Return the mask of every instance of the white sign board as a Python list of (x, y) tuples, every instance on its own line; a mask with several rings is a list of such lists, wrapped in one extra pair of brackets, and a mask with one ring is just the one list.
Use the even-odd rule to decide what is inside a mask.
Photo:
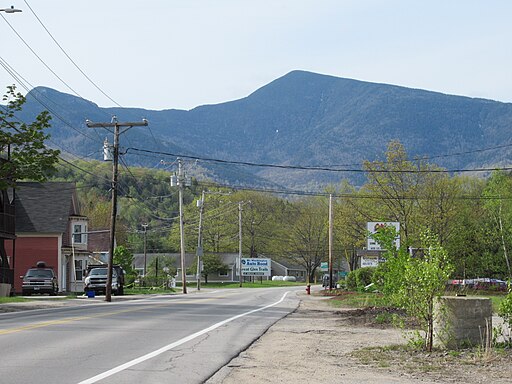
[(241, 258), (241, 266), (242, 276), (271, 276), (271, 259), (259, 258)]
[(362, 257), (361, 258), (361, 267), (377, 267), (379, 264), (379, 257), (375, 256), (364, 256)]
[[(391, 226), (395, 228), (396, 232), (399, 235), (395, 238), (394, 243), (396, 248), (400, 248), (400, 235), (399, 237), (400, 229), (400, 222), (367, 222), (367, 229), (369, 234), (373, 234), (377, 232), (379, 228)], [(382, 250), (381, 245), (369, 236), (368, 235), (367, 244), (367, 250)]]

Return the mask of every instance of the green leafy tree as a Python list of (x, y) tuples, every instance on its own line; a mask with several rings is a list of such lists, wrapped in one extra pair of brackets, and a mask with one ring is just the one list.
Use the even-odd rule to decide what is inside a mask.
[(3, 99), (6, 105), (0, 109), (0, 151), (10, 161), (0, 162), (0, 189), (4, 189), (15, 184), (19, 180), (45, 181), (51, 172), (55, 170), (55, 166), (58, 161), (59, 151), (45, 147), (45, 142), (50, 136), (43, 131), (50, 127), (51, 116), (45, 111), (36, 116), (35, 121), (29, 124), (22, 122), (16, 118), (16, 112), (21, 111), (26, 100), (24, 96), (17, 92), (14, 85), (8, 87)]
[[(458, 215), (461, 208), (460, 198), (462, 194), (462, 181), (457, 177), (450, 178), (448, 174), (440, 172), (423, 173), (421, 186), (418, 190), (417, 202), (418, 204), (417, 214), (418, 222), (422, 228), (428, 228), (431, 233), (435, 233), (441, 245), (445, 245), (455, 234)], [(441, 169), (431, 165), (428, 169), (433, 170), (441, 171)]]
[(132, 274), (134, 270), (133, 269), (133, 255), (126, 247), (122, 246), (118, 246), (114, 249), (114, 253), (113, 260), (114, 264), (120, 265), (127, 274)]
[(146, 276), (145, 277), (145, 281), (146, 285), (153, 286), (157, 286), (162, 284), (162, 282), (167, 282), (169, 276), (175, 276), (177, 272), (176, 264), (176, 260), (174, 257), (166, 255), (159, 255), (155, 257), (148, 263)]
[(232, 196), (232, 200), (243, 202), (242, 212), (243, 252), (251, 258), (258, 257), (259, 254), (270, 253), (273, 251), (274, 240), (279, 233), (282, 226), (279, 224), (282, 222), (286, 207), (284, 201), (264, 193), (256, 192), (238, 192)]
[(328, 246), (328, 209), (327, 202), (319, 198), (309, 198), (304, 200), (292, 203), (288, 212), (288, 221), (286, 224), (286, 238), (283, 238), (280, 248), (280, 253), (283, 258), (297, 265), (301, 266), (307, 271), (308, 281), (314, 281), (315, 274), (322, 261), (326, 258)]
[(355, 256), (355, 249), (364, 247), (367, 234), (366, 231), (366, 222), (374, 220), (368, 214), (369, 210), (367, 206), (369, 199), (365, 199), (362, 193), (356, 190), (356, 188), (345, 182), (341, 186), (339, 193), (341, 197), (335, 199), (333, 210), (333, 220), (334, 240), (336, 248), (340, 250), (343, 258), (345, 258), (351, 271), (355, 269), (357, 260)]
[(509, 201), (505, 201), (504, 197), (509, 195), (512, 188), (512, 178), (503, 172), (494, 172), (488, 182), (483, 194), (485, 198), (485, 207), (492, 221), (492, 226), (498, 238), (504, 260), (506, 264), (508, 279), (512, 279), (511, 266), (509, 258), (509, 251), (512, 234), (512, 205)]
[[(512, 291), (509, 285), (509, 292), (507, 295), (500, 304), (499, 307), (499, 314), (503, 319), (510, 329), (511, 327), (512, 329)], [(510, 335), (509, 334), (509, 338), (508, 342), (511, 343), (512, 339)]]
[(462, 279), (487, 275), (485, 264), (490, 260), (485, 256), (488, 251), (486, 228), (487, 227), (486, 220), (487, 215), (481, 198), (484, 185), (484, 181), (480, 179), (465, 177), (457, 177), (460, 184), (460, 199), (454, 202), (456, 208), (456, 213), (450, 225), (451, 228), (450, 233), (443, 245), (450, 256), (454, 269), (454, 277)]
[[(222, 262), (220, 255), (208, 253), (203, 255), (202, 260), (203, 268), (201, 272), (206, 284), (208, 283), (208, 276), (215, 273), (215, 274), (220, 273), (224, 274), (229, 271), (229, 267)], [(189, 271), (195, 274), (197, 270), (197, 261), (196, 259), (191, 266)]]
[(373, 214), (373, 219), (395, 221), (400, 223), (402, 234), (401, 238), (403, 243), (406, 244), (410, 242), (409, 238), (413, 232), (415, 207), (417, 206), (417, 202), (415, 198), (418, 194), (421, 182), (421, 174), (417, 172), (419, 168), (413, 162), (409, 161), (404, 147), (399, 141), (393, 141), (388, 144), (388, 149), (386, 153), (386, 161), (364, 161), (363, 167), (367, 173), (368, 183), (364, 186), (363, 191), (368, 192), (374, 196), (380, 198), (379, 204), (373, 204), (379, 210)]
[(387, 250), (384, 255), (386, 259), (385, 266), (380, 275), (383, 292), (394, 304), (404, 309), (408, 315), (413, 316), (419, 321), (420, 327), (424, 332), (424, 348), (428, 351), (432, 350), (433, 342), (434, 304), (444, 292), (446, 282), (452, 272), (452, 268), (449, 262), (447, 253), (441, 246), (437, 238), (426, 231), (421, 236), (423, 251), (423, 257), (412, 257), (404, 248), (396, 249), (393, 244), (396, 234), (393, 228), (388, 227), (371, 236)]
[[(43, 131), (50, 126), (50, 116), (47, 110), (38, 115), (32, 123), (28, 124), (17, 119), (16, 113), (21, 111), (26, 99), (20, 93), (16, 93), (15, 85), (7, 87), (7, 92), (3, 97), (4, 106), (0, 106), (0, 179), (1, 201), (8, 200), (7, 189), (15, 186), (19, 180), (45, 181), (51, 172), (55, 171), (55, 165), (58, 161), (59, 151), (47, 148), (44, 142), (50, 137)], [(9, 268), (3, 237), (0, 241), (0, 267)]]
[[(238, 248), (237, 236), (238, 232), (238, 202), (233, 201), (232, 196), (228, 196), (226, 190), (213, 190), (211, 194), (207, 194), (205, 200), (203, 208), (202, 234), (203, 244), (203, 250), (206, 252), (231, 252)], [(184, 206), (185, 232), (185, 247), (188, 253), (196, 250), (198, 241), (199, 213), (197, 201), (202, 197), (198, 196), (195, 200)], [(179, 220), (174, 220), (169, 236), (169, 241), (176, 250), (180, 250), (180, 233)]]

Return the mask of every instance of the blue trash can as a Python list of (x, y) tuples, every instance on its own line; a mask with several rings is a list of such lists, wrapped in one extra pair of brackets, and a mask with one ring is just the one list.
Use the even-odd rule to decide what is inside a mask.
[(95, 298), (95, 291), (93, 290), (89, 290), (91, 291), (87, 291), (86, 294), (88, 298)]

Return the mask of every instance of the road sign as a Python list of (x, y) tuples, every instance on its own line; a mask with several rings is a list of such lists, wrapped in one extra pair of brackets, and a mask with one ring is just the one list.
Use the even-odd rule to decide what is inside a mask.
[(328, 262), (321, 262), (320, 269), (322, 271), (328, 271)]
[(400, 248), (400, 223), (396, 222), (367, 222), (367, 230), (369, 235), (367, 239), (367, 250), (383, 250), (380, 244), (373, 239), (370, 235), (376, 233), (380, 227), (393, 227), (398, 235), (394, 240), (394, 244), (396, 248)]
[(241, 266), (242, 276), (271, 276), (271, 259), (259, 258), (241, 258)]

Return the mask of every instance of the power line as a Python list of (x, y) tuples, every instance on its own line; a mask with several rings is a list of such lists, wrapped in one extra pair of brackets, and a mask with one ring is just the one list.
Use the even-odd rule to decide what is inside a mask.
[[(67, 149), (64, 148), (60, 145), (53, 141), (50, 136), (50, 138), (45, 139), (51, 143), (62, 152), (65, 152), (69, 154), (69, 155), (81, 160), (86, 161), (88, 160), (79, 156), (78, 156)], [(18, 128), (11, 122), (0, 116), (0, 119), (10, 126), (12, 128), (18, 132), (19, 132)], [(18, 117), (14, 115), (11, 117), (16, 120), (20, 123), (28, 126), (30, 124), (28, 124)], [(7, 113), (9, 112), (6, 106), (0, 105), (0, 109), (2, 109)], [(1, 65), (1, 60), (0, 63)]]
[(69, 55), (64, 49), (58, 42), (32, 8), (26, 0), (24, 0), (26, 5), (43, 28), (58, 47), (61, 51), (69, 60), (75, 67), (92, 85), (106, 97), (116, 105), (120, 107), (122, 106), (118, 103), (105, 92), (87, 75)]
[(33, 88), (31, 93), (34, 99), (35, 100), (51, 113), (53, 117), (55, 117), (67, 126), (81, 135), (93, 141), (101, 142), (98, 138), (94, 138), (89, 136), (79, 129), (75, 127), (56, 112), (35, 95), (36, 94), (44, 98), (53, 103), (53, 101), (45, 96), (36, 91), (34, 86), (24, 78), (11, 66), (0, 56), (0, 65), (29, 93), (29, 86)]
[[(83, 97), (66, 82), (47, 64), (23, 38), (11, 24), (7, 20), (4, 16), (0, 14), (4, 20), (8, 25), (11, 29), (26, 46), (52, 74), (77, 96), (85, 100)], [(45, 30), (49, 33), (52, 38), (57, 45), (70, 60), (76, 65), (74, 62), (58, 43), (45, 26), (26, 1), (25, 2), (32, 12), (36, 18), (41, 24)], [(78, 67), (77, 67), (84, 76), (89, 80), (91, 79)], [(16, 79), (12, 72), (16, 72), (11, 66), (11, 71), (7, 71)], [(35, 97), (34, 98), (38, 101), (46, 108), (49, 109), (48, 106), (43, 103)], [(66, 122), (62, 119), (59, 119), (67, 125), (74, 129), (70, 124)], [(156, 139), (153, 134), (151, 130), (150, 131), (152, 136), (156, 144), (157, 143)], [(101, 112), (108, 115), (105, 110)], [(32, 92), (35, 88), (32, 85)], [(100, 90), (104, 95), (105, 93), (101, 89)], [(53, 110), (52, 113), (58, 116)], [(109, 96), (106, 97), (113, 101)], [(28, 88), (25, 89), (29, 92)], [(5, 66), (3, 67), (7, 70)]]
[(63, 84), (72, 92), (76, 95), (80, 97), (81, 97), (76, 90), (75, 90), (68, 84), (41, 58), (23, 38), (1, 13), (0, 14), (0, 15), (11, 29), (32, 53), (50, 72)]
[[(121, 108), (125, 108), (121, 104), (116, 101), (110, 96), (91, 79), (78, 65), (64, 49), (60, 43), (56, 39), (35, 12), (29, 4), (27, 0), (23, 0), (32, 13), (37, 20), (46, 32), (61, 51), (68, 59), (81, 74), (102, 94), (117, 106)], [(148, 126), (148, 129), (156, 145), (159, 145), (152, 131), (151, 127)]]
[(363, 173), (453, 173), (476, 172), (489, 172), (503, 170), (512, 170), (512, 167), (499, 167), (485, 168), (463, 169), (454, 169), (450, 170), (435, 168), (437, 169), (396, 170), (382, 169), (372, 170), (341, 168), (314, 166), (280, 165), (278, 164), (258, 163), (219, 159), (185, 155), (166, 152), (149, 150), (130, 147), (126, 151), (132, 150), (138, 152), (156, 154), (166, 156), (178, 157), (215, 163), (237, 165), (267, 168), (272, 168), (292, 170), (322, 171), (329, 172), (340, 172)]
[[(199, 183), (199, 185), (213, 185), (221, 187), (230, 188), (234, 190), (260, 192), (265, 193), (289, 195), (320, 197), (327, 197), (331, 194), (335, 197), (339, 198), (356, 199), (385, 200), (400, 200), (398, 199), (407, 200), (438, 200), (433, 198), (418, 196), (410, 196), (390, 197), (370, 195), (355, 194), (347, 193), (348, 194), (340, 193), (321, 192), (281, 189), (275, 189), (261, 188), (238, 186), (222, 184), (207, 184)], [(457, 200), (512, 200), (512, 196), (460, 196), (453, 198)]]
[[(438, 158), (445, 158), (465, 155), (484, 152), (489, 151), (512, 147), (512, 144), (502, 144), (504, 145), (492, 146), (494, 147), (479, 148), (472, 150), (435, 155), (430, 156), (428, 155), (415, 157), (413, 158), (408, 158), (407, 161), (414, 162), (420, 160), (430, 160)], [(350, 163), (348, 164), (331, 164), (327, 166), (334, 167), (341, 167), (356, 166), (360, 163)], [(402, 160), (397, 160), (390, 162), (384, 162), (387, 164), (396, 164)]]
[[(25, 4), (42, 27), (61, 51), (82, 75), (100, 92), (117, 106), (123, 108), (120, 104), (111, 97), (90, 78), (70, 56), (45, 25), (30, 5), (27, 0), (24, 0)], [(284, 166), (252, 163), (236, 162), (236, 164), (290, 169), (309, 170), (317, 170), (333, 172), (365, 172), (364, 170), (344, 169), (335, 169), (328, 167), (322, 167)], [(27, 47), (51, 73), (76, 95), (83, 99), (83, 97), (76, 91), (45, 63), (45, 62), (31, 47), (8, 21), (4, 16), (0, 14), (10, 28)], [(500, 149), (512, 146), (512, 144), (507, 144), (494, 147), (485, 148), (462, 152), (430, 156), (417, 157), (415, 160), (425, 160), (450, 157), (482, 152), (492, 150)], [(419, 171), (408, 171), (410, 172), (476, 172), (484, 172), (496, 170), (510, 170), (511, 168), (486, 168), (469, 170), (465, 169), (460, 169), (445, 171), (441, 170)], [(150, 127), (149, 131), (155, 143), (158, 143)], [(227, 162), (225, 161), (211, 159), (202, 159), (206, 161)], [(339, 166), (352, 166), (353, 164)], [(180, 155), (182, 158), (187, 156)], [(386, 172), (394, 172), (389, 170)]]

